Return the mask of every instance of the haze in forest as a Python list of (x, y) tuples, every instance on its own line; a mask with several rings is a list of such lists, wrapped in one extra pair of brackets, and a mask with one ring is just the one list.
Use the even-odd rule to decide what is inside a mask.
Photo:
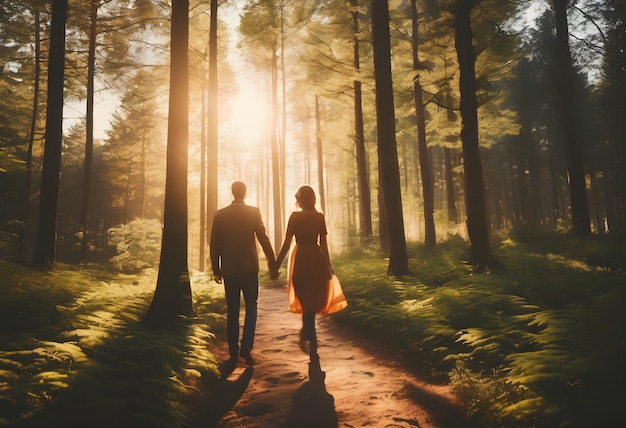
[[(372, 345), (429, 382), (442, 383), (463, 400), (460, 416), (479, 426), (623, 426), (624, 332), (624, 233), (626, 229), (626, 3), (622, 0), (306, 0), (52, 0), (0, 1), (0, 268), (3, 278), (0, 299), (2, 409), (11, 413), (4, 422), (37, 427), (50, 416), (71, 425), (88, 426), (98, 414), (129, 423), (102, 424), (137, 426), (137, 419), (172, 425), (220, 419), (224, 414), (207, 415), (205, 404), (225, 383), (216, 361), (226, 328), (224, 290), (214, 278), (208, 250), (214, 213), (231, 202), (231, 182), (246, 182), (248, 204), (258, 207), (275, 251), (281, 247), (290, 214), (297, 209), (294, 192), (305, 183), (313, 187), (328, 233), (331, 262), (349, 305), (320, 324), (347, 327), (346, 336), (376, 338)], [(275, 280), (275, 260), (260, 260), (259, 282), (286, 300), (289, 266)], [(404, 384), (394, 393), (448, 413), (452, 394), (442, 402), (423, 389)], [(276, 396), (281, 411), (301, 379), (299, 365), (284, 375), (259, 376), (293, 388)], [(362, 373), (373, 387), (377, 378), (350, 357), (344, 374)], [(329, 398), (331, 416), (346, 417), (335, 406), (318, 371), (316, 390)], [(262, 351), (279, 359), (267, 343)], [(280, 331), (280, 341), (295, 339)], [(386, 416), (398, 413), (384, 406)]]
[[(190, 265), (203, 268), (202, 254), (212, 211), (230, 202), (229, 183), (240, 179), (249, 185), (248, 202), (261, 208), (270, 235), (278, 242), (288, 214), (296, 208), (293, 194), (301, 184), (310, 184), (321, 194), (318, 208), (327, 215), (332, 251), (340, 252), (355, 245), (386, 244), (386, 220), (381, 216), (386, 174), (380, 171), (381, 142), (397, 151), (398, 194), (402, 204), (387, 210), (401, 222), (407, 241), (439, 240), (455, 234), (471, 240), (466, 221), (476, 210), (466, 205), (476, 203), (487, 222), (480, 233), (486, 235), (522, 224), (540, 227), (579, 226), (578, 211), (593, 233), (605, 233), (624, 218), (619, 188), (621, 171), (611, 160), (621, 158), (619, 115), (623, 110), (618, 40), (621, 4), (586, 0), (566, 9), (567, 61), (558, 53), (562, 32), (557, 27), (560, 2), (519, 1), (511, 2), (483, 1), (469, 13), (475, 75), (476, 121), (475, 140), (480, 170), (474, 174), (463, 139), (464, 117), (458, 40), (460, 10), (455, 2), (389, 1), (390, 85), (395, 116), (381, 123), (394, 122), (393, 141), (379, 135), (382, 111), (377, 102), (375, 43), (369, 2), (220, 2), (216, 8), (216, 90), (210, 89), (210, 3), (191, 1), (188, 14), (189, 97), (188, 182)], [(170, 5), (166, 2), (115, 1), (69, 2), (66, 27), (62, 165), (58, 249), (72, 259), (75, 246), (88, 247), (95, 258), (110, 259), (105, 250), (107, 231), (138, 220), (162, 221), (168, 120), (170, 44)], [(19, 110), (5, 108), (1, 123), (13, 157), (26, 160), (27, 139), (32, 138), (32, 180), (29, 186), (32, 201), (38, 196), (45, 126), (46, 53), (51, 9), (29, 2), (7, 2), (3, 12), (3, 64), (16, 64), (1, 82)], [(84, 221), (73, 210), (84, 188), (85, 139), (95, 138), (89, 200)], [(89, 90), (87, 70), (93, 67), (93, 131), (86, 129), (83, 115)], [(35, 60), (40, 55), (38, 109), (32, 122)], [(358, 82), (360, 123), (356, 123), (355, 90)], [(579, 151), (574, 172), (570, 146)], [(572, 76), (561, 89), (563, 69)], [(40, 51), (35, 52), (35, 27), (38, 31)], [(420, 91), (420, 112), (416, 112), (416, 91)], [(31, 220), (36, 217), (34, 203), (29, 207)], [(215, 113), (217, 130), (209, 129)], [(94, 33), (89, 57), (90, 27)], [(217, 95), (216, 113), (210, 102)], [(28, 228), (32, 241), (35, 227)]]

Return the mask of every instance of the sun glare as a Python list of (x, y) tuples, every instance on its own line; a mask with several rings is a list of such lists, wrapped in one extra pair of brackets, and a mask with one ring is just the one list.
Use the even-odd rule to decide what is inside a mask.
[(234, 100), (233, 109), (233, 129), (241, 145), (248, 146), (253, 146), (262, 142), (266, 137), (266, 132), (268, 125), (268, 110), (266, 101), (262, 94), (254, 89), (248, 88), (243, 88)]

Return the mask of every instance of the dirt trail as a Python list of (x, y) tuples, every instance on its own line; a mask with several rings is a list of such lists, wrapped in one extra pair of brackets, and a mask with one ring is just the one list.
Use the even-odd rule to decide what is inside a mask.
[(242, 362), (222, 383), (219, 394), (222, 417), (216, 425), (220, 428), (246, 427), (265, 428), (290, 427), (317, 427), (321, 428), (344, 427), (460, 427), (466, 426), (461, 407), (448, 387), (428, 384), (415, 378), (396, 362), (382, 356), (385, 352), (373, 354), (370, 346), (361, 339), (350, 337), (346, 329), (335, 326), (328, 317), (318, 316), (317, 326), (321, 369), (326, 373), (324, 381), (310, 381), (308, 373), (309, 356), (303, 353), (298, 347), (298, 332), (301, 326), (301, 316), (288, 312), (286, 286), (265, 284), (260, 289), (257, 331), (253, 353), (255, 364), (250, 368)]

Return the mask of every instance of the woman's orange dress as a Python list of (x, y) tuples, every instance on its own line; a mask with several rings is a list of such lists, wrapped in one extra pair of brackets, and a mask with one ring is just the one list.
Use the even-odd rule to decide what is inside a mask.
[(295, 236), (296, 244), (291, 254), (289, 268), (289, 287), (288, 298), (290, 311), (298, 313), (333, 313), (346, 307), (347, 303), (339, 282), (336, 276), (331, 273), (331, 268), (319, 245), (319, 236), (322, 234), (326, 235), (327, 231), (323, 214), (318, 212), (293, 212), (290, 217), (287, 229), (287, 234), (291, 233)]

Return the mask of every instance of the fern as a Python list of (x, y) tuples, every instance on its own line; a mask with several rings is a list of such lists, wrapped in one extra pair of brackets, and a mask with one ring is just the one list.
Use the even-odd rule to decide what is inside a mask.
[[(336, 321), (383, 333), (393, 343), (412, 354), (417, 367), (425, 368), (423, 373), (439, 380), (444, 373), (468, 405), (468, 417), (483, 426), (552, 426), (573, 421), (582, 426), (616, 425), (620, 418), (620, 400), (626, 400), (626, 394), (618, 383), (626, 377), (621, 359), (626, 353), (626, 312), (622, 309), (626, 300), (625, 277), (623, 273), (606, 268), (606, 264), (592, 265), (590, 261), (609, 260), (616, 266), (615, 258), (609, 254), (623, 250), (624, 244), (607, 245), (595, 239), (582, 243), (564, 234), (534, 235), (531, 248), (514, 233), (497, 248), (498, 269), (486, 275), (473, 275), (462, 262), (466, 243), (456, 238), (442, 243), (433, 251), (416, 245), (409, 251), (415, 258), (410, 261), (412, 275), (399, 281), (377, 275), (385, 267), (371, 254), (354, 252), (335, 262), (350, 304), (346, 311), (335, 316)], [(594, 409), (603, 408), (602, 416)]]

